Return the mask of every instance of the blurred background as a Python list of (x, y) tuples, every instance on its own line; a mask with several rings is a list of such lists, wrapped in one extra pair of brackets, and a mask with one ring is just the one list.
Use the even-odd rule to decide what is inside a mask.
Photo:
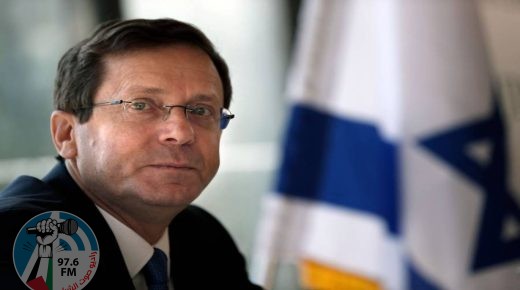
[[(520, 106), (520, 3), (512, 0), (329, 0), (110, 0), (2, 0), (0, 12), (0, 189), (20, 174), (42, 177), (55, 163), (48, 122), (52, 107), (52, 93), (57, 61), (67, 49), (90, 34), (99, 23), (113, 19), (170, 17), (194, 24), (207, 34), (230, 67), (234, 93), (231, 111), (237, 116), (223, 134), (221, 150), (222, 161), (219, 173), (196, 202), (215, 214), (230, 231), (247, 260), (253, 279), (271, 289), (419, 289), (513, 289), (520, 284), (520, 191), (518, 142), (520, 130), (517, 120)], [(489, 219), (497, 223), (486, 224), (497, 232), (479, 224)], [(496, 106), (503, 114), (492, 115)], [(459, 141), (443, 143), (446, 138)]]

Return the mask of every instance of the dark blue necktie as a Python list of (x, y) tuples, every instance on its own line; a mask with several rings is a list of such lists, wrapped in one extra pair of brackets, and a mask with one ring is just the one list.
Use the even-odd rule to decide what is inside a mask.
[(167, 257), (165, 253), (159, 249), (155, 248), (153, 255), (143, 269), (143, 271), (146, 281), (149, 290), (168, 290), (168, 285), (167, 262)]

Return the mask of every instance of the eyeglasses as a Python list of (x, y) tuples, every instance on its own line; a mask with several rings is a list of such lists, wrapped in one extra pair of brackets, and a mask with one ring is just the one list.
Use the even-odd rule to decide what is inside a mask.
[(230, 120), (236, 116), (227, 109), (223, 108), (217, 109), (210, 105), (205, 104), (187, 105), (159, 105), (151, 100), (143, 99), (137, 99), (132, 101), (118, 100), (114, 100), (92, 104), (92, 107), (100, 106), (119, 105), (123, 105), (123, 109), (127, 120), (136, 123), (148, 122), (156, 120), (167, 120), (173, 108), (183, 108), (187, 120), (198, 126), (210, 129), (216, 129), (218, 125), (220, 129), (225, 129), (228, 125)]

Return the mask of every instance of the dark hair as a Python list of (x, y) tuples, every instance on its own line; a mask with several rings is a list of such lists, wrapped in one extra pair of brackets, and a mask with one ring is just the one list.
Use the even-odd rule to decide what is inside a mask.
[(88, 121), (92, 112), (93, 98), (103, 78), (103, 60), (107, 55), (121, 53), (139, 49), (152, 48), (176, 44), (186, 44), (193, 45), (203, 50), (210, 57), (218, 72), (223, 86), (224, 100), (224, 107), (229, 108), (232, 94), (232, 88), (228, 68), (224, 60), (218, 53), (209, 39), (197, 28), (189, 24), (172, 19), (159, 19), (153, 20), (139, 19), (122, 21), (111, 21), (103, 24), (94, 32), (92, 36), (80, 42), (65, 53), (59, 62), (54, 92), (54, 109), (75, 113), (81, 123)]

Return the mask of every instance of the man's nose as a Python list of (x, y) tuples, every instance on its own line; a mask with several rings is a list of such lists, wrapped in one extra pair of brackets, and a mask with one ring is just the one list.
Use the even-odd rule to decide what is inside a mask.
[(160, 141), (165, 143), (172, 144), (190, 144), (194, 142), (195, 138), (195, 133), (194, 129), (192, 125), (187, 117), (185, 108), (180, 106), (179, 107), (171, 107), (165, 108), (165, 114), (162, 121), (160, 125), (161, 126)]

